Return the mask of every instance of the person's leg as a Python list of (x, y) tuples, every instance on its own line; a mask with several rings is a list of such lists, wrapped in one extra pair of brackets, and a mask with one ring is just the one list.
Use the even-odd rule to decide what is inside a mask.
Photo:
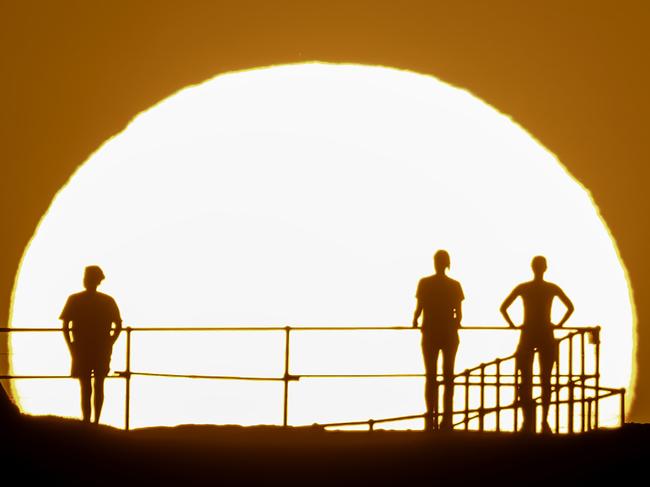
[(444, 394), (443, 403), (444, 407), (443, 411), (444, 413), (442, 425), (443, 429), (449, 429), (453, 428), (453, 407), (454, 385), (454, 369), (455, 359), (459, 344), (458, 339), (452, 340), (445, 347), (442, 352), (443, 358), (443, 370)]
[(104, 400), (104, 383), (105, 377), (100, 375), (98, 376), (96, 375), (94, 379), (94, 397), (93, 395), (94, 403), (94, 423), (98, 424), (102, 409)]
[(425, 430), (432, 430), (434, 425), (434, 416), (436, 420), (435, 424), (437, 425), (438, 397), (437, 362), (440, 349), (433, 346), (431, 343), (423, 341), (422, 346), (426, 377), (425, 380), (425, 401), (427, 410), (425, 418)]
[(91, 413), (91, 395), (92, 391), (91, 384), (91, 378), (90, 373), (79, 376), (80, 387), (81, 397), (81, 407), (83, 419), (84, 422), (89, 422)]
[(542, 432), (552, 432), (547, 421), (551, 397), (551, 377), (554, 365), (557, 359), (557, 345), (552, 336), (539, 348), (540, 375), (542, 392), (541, 396), (542, 400)]
[(534, 357), (534, 349), (526, 343), (521, 341), (516, 354), (516, 365), (520, 375), (520, 380), (518, 388), (518, 400), (523, 412), (523, 422), (522, 431), (531, 432), (535, 432), (535, 409), (532, 397), (532, 368)]

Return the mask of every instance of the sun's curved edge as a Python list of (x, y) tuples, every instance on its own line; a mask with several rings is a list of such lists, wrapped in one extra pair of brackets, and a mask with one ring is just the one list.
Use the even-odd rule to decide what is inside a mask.
[[(611, 241), (626, 282), (632, 318), (633, 337), (630, 373), (628, 386), (632, 399), (626, 406), (626, 412), (630, 411), (634, 403), (634, 392), (637, 383), (638, 325), (637, 309), (634, 298), (634, 292), (629, 271), (622, 257), (617, 241), (603, 215), (591, 192), (562, 162), (559, 157), (517, 121), (512, 115), (499, 110), (485, 101), (471, 90), (440, 79), (433, 74), (414, 71), (409, 69), (377, 64), (363, 64), (355, 62), (338, 62), (312, 60), (289, 63), (273, 64), (220, 72), (201, 81), (184, 86), (168, 94), (163, 98), (131, 117), (119, 132), (113, 133), (83, 160), (74, 170), (55, 194), (47, 208), (39, 220), (19, 260), (16, 270), (10, 298), (8, 318), (9, 327), (13, 326), (14, 304), (19, 278), (24, 262), (37, 235), (50, 211), (62, 194), (73, 181), (81, 169), (99, 153), (112, 143), (149, 112), (169, 102), (180, 94), (191, 91), (198, 87), (203, 86), (221, 77), (243, 74), (251, 74), (255, 72), (281, 68), (293, 68), (301, 66), (345, 67), (366, 68), (391, 71), (412, 76), (432, 78), (437, 82), (480, 103), (483, 107), (492, 111), (500, 116), (508, 119), (510, 123), (544, 149), (571, 180), (586, 195)], [(17, 397), (14, 385), (10, 383), (10, 395)], [(12, 364), (9, 360), (6, 365), (11, 375)]]
[(485, 104), (490, 108), (501, 115), (507, 117), (513, 125), (522, 131), (549, 154), (577, 188), (585, 195), (593, 208), (597, 217), (610, 240), (618, 262), (621, 268), (626, 283), (632, 321), (632, 353), (629, 359), (631, 373), (626, 390), (630, 394), (631, 400), (627, 402), (625, 409), (627, 415), (633, 408), (637, 383), (638, 372), (637, 368), (638, 340), (638, 319), (637, 308), (634, 297), (634, 291), (628, 268), (621, 254), (617, 240), (613, 233), (592, 193), (570, 170), (561, 160), (555, 152), (551, 150), (535, 136), (513, 118), (511, 115), (501, 112), (478, 97), (474, 95), (471, 91), (459, 88), (469, 93), (476, 99)]

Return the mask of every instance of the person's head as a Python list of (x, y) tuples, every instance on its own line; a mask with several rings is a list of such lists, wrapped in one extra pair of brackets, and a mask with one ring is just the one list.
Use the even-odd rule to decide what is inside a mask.
[(104, 273), (99, 266), (93, 265), (85, 268), (83, 283), (85, 288), (89, 290), (96, 290), (101, 282), (105, 277)]
[(446, 270), (450, 268), (450, 257), (447, 251), (443, 250), (438, 250), (434, 255), (434, 267), (436, 274), (444, 274)]
[(532, 260), (531, 265), (535, 278), (541, 279), (547, 269), (547, 262), (545, 257), (541, 256), (535, 256)]

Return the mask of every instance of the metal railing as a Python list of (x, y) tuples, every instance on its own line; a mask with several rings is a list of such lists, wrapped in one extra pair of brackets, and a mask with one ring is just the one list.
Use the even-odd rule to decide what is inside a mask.
[[(364, 378), (394, 378), (425, 377), (425, 374), (292, 374), (290, 364), (292, 334), (309, 331), (329, 332), (336, 331), (385, 331), (389, 330), (414, 331), (413, 327), (344, 327), (338, 326), (296, 327), (126, 327), (122, 330), (126, 336), (126, 358), (125, 369), (110, 376), (125, 379), (125, 429), (130, 430), (131, 408), (131, 381), (133, 376), (199, 379), (283, 382), (283, 426), (289, 426), (289, 384), (304, 378), (316, 379), (337, 378), (345, 379)], [(149, 332), (284, 332), (283, 372), (282, 376), (241, 376), (180, 374), (134, 371), (131, 366), (132, 348), (132, 334)], [(554, 411), (555, 432), (584, 432), (599, 428), (599, 402), (607, 397), (619, 396), (621, 426), (625, 420), (625, 389), (608, 388), (600, 386), (600, 327), (565, 327), (558, 330), (569, 334), (557, 340), (558, 351), (565, 344), (566, 370), (562, 372), (562, 353), (558, 353), (551, 385), (554, 397), (550, 404)], [(519, 372), (515, 364), (515, 354), (486, 363), (482, 363), (456, 374), (453, 383), (454, 389), (463, 388), (463, 410), (453, 410), (454, 428), (470, 429), (472, 423), (477, 422), (477, 431), (485, 431), (485, 419), (494, 416), (494, 430), (499, 431), (514, 431), (518, 430), (520, 404), (517, 398), (519, 383)], [(425, 414), (354, 421), (316, 424), (321, 427), (327, 428), (365, 425), (371, 431), (379, 424), (424, 418)], [(70, 379), (71, 375), (2, 375), (0, 379)], [(61, 332), (61, 328), (0, 328), (0, 332), (14, 333), (27, 332)], [(520, 331), (520, 329), (500, 326), (469, 326), (460, 328), (465, 331)], [(586, 366), (586, 354), (587, 336), (594, 352), (593, 369), (590, 373)], [(503, 412), (513, 410), (512, 429), (503, 428)], [(533, 390), (540, 389), (541, 385), (539, 374), (533, 374)], [(478, 406), (470, 407), (472, 392), (478, 389)], [(440, 418), (445, 412), (438, 409), (434, 414), (434, 424), (437, 429)], [(494, 394), (494, 405), (487, 405), (486, 392), (491, 390)], [(505, 405), (503, 396), (510, 389), (513, 400)], [(510, 362), (513, 366), (513, 373), (502, 373), (503, 367)], [(562, 406), (567, 412), (564, 416), (566, 426), (565, 431), (561, 428)], [(542, 405), (537, 396), (534, 400), (536, 409)], [(575, 426), (576, 415), (580, 420), (579, 428)], [(438, 381), (438, 386), (443, 385), (444, 381)], [(574, 370), (577, 362), (579, 371)]]
[[(566, 405), (566, 432), (572, 433), (576, 430), (575, 421), (577, 415), (580, 420), (579, 432), (583, 432), (599, 428), (599, 404), (602, 399), (619, 395), (621, 425), (625, 420), (625, 390), (608, 388), (600, 386), (600, 327), (585, 327), (583, 328), (572, 328), (570, 334), (555, 341), (558, 349), (566, 342), (567, 372), (561, 373), (562, 360), (559, 352), (550, 386), (554, 397), (549, 403), (549, 407), (554, 409), (555, 433), (561, 432), (561, 407)], [(521, 399), (516, 399), (512, 403), (505, 405), (501, 404), (501, 394), (504, 388), (514, 388), (513, 396), (517, 398), (520, 384), (519, 371), (516, 366), (517, 356), (514, 354), (504, 358), (498, 358), (491, 362), (481, 364), (456, 375), (454, 383), (465, 388), (465, 408), (461, 413), (464, 419), (453, 426), (463, 426), (467, 430), (471, 421), (478, 420), (478, 430), (483, 431), (485, 418), (490, 415), (495, 415), (495, 430), (501, 431), (501, 416), (504, 411), (513, 410), (514, 431), (518, 428), (519, 415), (517, 410), (521, 405)], [(586, 336), (593, 346), (594, 356), (594, 368), (592, 372), (587, 372), (586, 361)], [(471, 387), (479, 388), (479, 406), (470, 409), (468, 397)], [(495, 405), (488, 407), (485, 401), (485, 391), (489, 388), (495, 388)], [(501, 374), (501, 366), (509, 362), (513, 363), (514, 374)], [(576, 340), (579, 347), (579, 357), (578, 371), (574, 371)], [(543, 406), (539, 396), (533, 399), (536, 410)], [(533, 386), (538, 389), (543, 387), (538, 374)], [(561, 394), (563, 390), (567, 391), (567, 399), (562, 399)], [(494, 367), (494, 374), (486, 372)]]

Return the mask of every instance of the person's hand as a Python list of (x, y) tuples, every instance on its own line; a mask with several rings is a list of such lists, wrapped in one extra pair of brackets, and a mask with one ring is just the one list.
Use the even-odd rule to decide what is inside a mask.
[(415, 328), (419, 327), (418, 326), (418, 322), (417, 318), (414, 318), (413, 321), (412, 326)]
[(508, 323), (509, 328), (518, 328), (512, 323)]

